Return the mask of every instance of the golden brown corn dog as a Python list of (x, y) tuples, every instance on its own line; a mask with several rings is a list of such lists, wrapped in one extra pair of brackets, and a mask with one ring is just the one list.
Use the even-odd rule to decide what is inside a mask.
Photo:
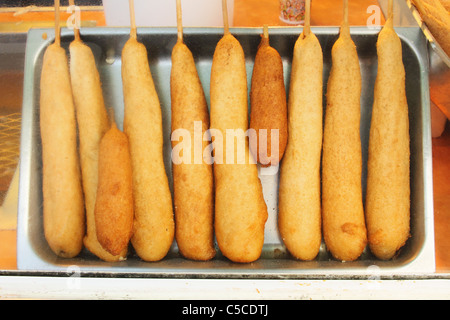
[(124, 250), (121, 254), (114, 256), (104, 249), (97, 239), (96, 232), (94, 208), (95, 208), (98, 180), (98, 157), (99, 147), (101, 139), (109, 127), (109, 121), (107, 112), (105, 107), (99, 74), (96, 65), (95, 59), (90, 48), (80, 40), (79, 36), (76, 32), (75, 40), (70, 45), (70, 66), (71, 80), (78, 125), (80, 148), (80, 153), (82, 180), (85, 200), (87, 232), (84, 240), (84, 244), (87, 249), (101, 259), (107, 261), (115, 261), (125, 259), (128, 250)]
[(401, 41), (393, 28), (392, 15), (387, 21), (379, 35), (377, 44), (378, 60), (378, 71), (375, 85), (374, 102), (371, 121), (369, 145), (367, 186), (366, 201), (366, 216), (369, 245), (373, 254), (381, 259), (391, 259), (405, 243), (409, 236), (410, 224), (410, 168), (409, 129), (408, 108), (405, 90), (405, 72), (402, 59), (402, 52)]
[[(223, 134), (223, 150), (218, 145), (219, 138), (213, 139), (214, 152), (215, 202), (215, 230), (218, 245), (223, 255), (235, 262), (251, 262), (256, 260), (260, 257), (264, 241), (264, 228), (268, 214), (262, 191), (262, 187), (258, 177), (257, 167), (249, 151), (248, 140), (243, 136), (248, 128), (248, 115), (247, 82), (244, 53), (240, 44), (236, 38), (229, 33), (226, 33), (217, 45), (214, 53), (211, 74), (211, 85), (210, 89), (211, 105), (211, 128)], [(245, 163), (239, 164), (237, 157), (237, 143), (230, 151), (235, 154), (227, 154), (227, 144), (234, 145), (234, 139), (227, 140), (226, 135), (227, 130), (240, 130), (239, 139), (245, 139)], [(231, 158), (234, 162), (230, 163)]]
[(440, 2), (442, 5), (447, 11), (448, 12), (450, 13), (450, 0), (440, 0)]
[(279, 192), (279, 204), (278, 223), (281, 236), (289, 252), (298, 259), (305, 260), (312, 260), (317, 256), (321, 243), (321, 207), (320, 184), (320, 169), (322, 146), (322, 117), (323, 111), (322, 98), (323, 82), (322, 78), (323, 62), (322, 49), (317, 38), (305, 24), (305, 29), (296, 42), (293, 56), (288, 106), (289, 110), (289, 136), (285, 155), (281, 165)]
[[(172, 65), (170, 82), (171, 86), (171, 114), (172, 134), (179, 130), (184, 130), (190, 134), (191, 152), (188, 163), (183, 162), (179, 163), (172, 162), (175, 214), (175, 236), (180, 253), (186, 258), (194, 260), (210, 260), (215, 256), (213, 219), (214, 213), (214, 187), (211, 157), (203, 160), (203, 151), (209, 143), (202, 137), (209, 128), (209, 114), (204, 92), (196, 68), (194, 59), (190, 50), (183, 42), (181, 33), (179, 33), (179, 39), (172, 51)], [(172, 147), (175, 148), (180, 142), (172, 135)], [(200, 142), (197, 146), (194, 137), (199, 136)], [(199, 127), (195, 133), (195, 121)], [(195, 147), (202, 148), (195, 151)], [(195, 157), (196, 152), (200, 153)]]
[(85, 226), (84, 203), (81, 182), (77, 143), (76, 123), (68, 63), (65, 49), (60, 46), (59, 29), (59, 0), (55, 4), (56, 20), (56, 40), (45, 51), (42, 69), (40, 87), (40, 127), (42, 143), (42, 154), (43, 222), (45, 237), (52, 251), (59, 256), (66, 258), (72, 258), (79, 254), (83, 246), (83, 239), (85, 232)]
[(163, 137), (161, 108), (150, 70), (146, 47), (136, 39), (135, 33), (132, 29), (132, 35), (125, 45), (122, 52), (122, 78), (125, 108), (124, 115), (124, 131), (127, 135), (129, 140), (133, 174), (133, 190), (135, 217), (131, 242), (139, 257), (146, 261), (158, 261), (166, 256), (173, 242), (174, 236), (174, 222), (172, 204), (172, 198), (163, 159)]
[[(282, 61), (280, 55), (274, 48), (270, 46), (267, 26), (265, 26), (263, 36), (255, 58), (252, 77), (250, 97), (251, 103), (250, 128), (255, 130), (257, 139), (255, 144), (250, 144), (250, 149), (254, 158), (264, 167), (278, 165), (284, 154), (288, 137), (287, 120), (286, 92), (284, 82)], [(278, 136), (272, 137), (272, 130), (278, 130)], [(265, 145), (266, 149), (260, 149)], [(273, 142), (275, 149), (272, 149)], [(264, 134), (261, 130), (265, 130)]]
[(450, 56), (450, 15), (443, 3), (438, 0), (414, 0), (412, 1), (417, 8), (423, 21), (424, 21), (433, 36), (448, 56)]
[(117, 256), (126, 251), (131, 237), (134, 216), (133, 207), (132, 173), (128, 139), (126, 135), (118, 129), (113, 120), (111, 127), (103, 137), (100, 144), (98, 160), (98, 184), (97, 195), (95, 205), (95, 221), (97, 238), (102, 247), (112, 255)]
[(344, 19), (339, 38), (332, 48), (332, 67), (328, 83), (323, 148), (323, 175), (322, 206), (324, 239), (328, 249), (337, 260), (350, 261), (357, 259), (362, 253), (365, 248), (367, 240), (362, 197), (361, 175), (362, 167), (360, 132), (360, 111), (361, 77), (358, 57), (356, 48), (350, 36), (350, 30), (346, 19)]

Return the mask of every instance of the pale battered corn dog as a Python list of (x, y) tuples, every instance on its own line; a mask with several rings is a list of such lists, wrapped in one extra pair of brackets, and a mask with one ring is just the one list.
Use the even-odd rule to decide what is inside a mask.
[[(227, 18), (224, 18), (225, 26), (225, 34), (218, 43), (214, 53), (211, 74), (210, 88), (211, 106), (211, 128), (219, 132), (223, 135), (223, 148), (218, 147), (222, 140), (218, 137), (213, 137), (214, 157), (215, 197), (215, 229), (217, 242), (223, 255), (234, 262), (251, 262), (256, 260), (260, 257), (264, 242), (264, 229), (268, 214), (262, 191), (262, 187), (258, 177), (257, 167), (249, 151), (248, 140), (243, 136), (248, 128), (248, 112), (247, 81), (244, 52), (238, 40), (228, 32)], [(242, 133), (237, 133), (238, 140), (245, 139), (243, 155), (246, 159), (237, 159), (239, 150), (233, 139), (226, 140), (226, 131), (236, 129)], [(227, 153), (227, 143), (235, 147), (229, 150), (232, 154)], [(224, 17), (226, 17), (226, 1), (224, 0)]]
[(323, 88), (323, 58), (321, 46), (317, 38), (310, 30), (309, 23), (310, 1), (307, 1), (305, 27), (303, 32), (299, 37), (294, 48), (288, 106), (289, 110), (289, 134), (286, 152), (281, 165), (279, 192), (279, 202), (278, 223), (281, 236), (288, 250), (295, 258), (303, 260), (313, 260), (319, 252), (322, 238), (321, 231), (321, 211), (320, 170), (322, 146), (323, 114), (322, 94)]
[(134, 216), (133, 207), (132, 173), (128, 139), (126, 135), (117, 128), (116, 124), (113, 120), (111, 127), (105, 134), (101, 140), (99, 151), (98, 164), (98, 184), (97, 195), (95, 205), (95, 213), (96, 233), (98, 241), (107, 252), (114, 256), (117, 256), (124, 252), (126, 253), (131, 236)]
[(146, 47), (136, 39), (136, 28), (134, 24), (134, 6), (131, 0), (132, 28), (131, 37), (126, 43), (122, 52), (122, 76), (124, 100), (124, 131), (129, 139), (133, 176), (133, 192), (135, 217), (131, 242), (138, 256), (145, 261), (158, 261), (166, 256), (173, 242), (174, 236), (174, 222), (172, 204), (172, 198), (163, 159), (163, 140), (162, 117), (159, 99), (154, 84), (150, 70)]
[(360, 132), (360, 112), (361, 76), (358, 57), (356, 48), (351, 38), (348, 23), (347, 0), (345, 0), (345, 18), (341, 29), (339, 38), (332, 48), (332, 68), (328, 82), (327, 103), (325, 119), (323, 149), (322, 196), (323, 233), (327, 248), (336, 259), (344, 261), (351, 261), (356, 259), (362, 254), (367, 242), (362, 196), (361, 174), (362, 168), (362, 162)]
[[(264, 32), (255, 59), (252, 77), (250, 98), (251, 102), (250, 128), (255, 130), (256, 136), (256, 143), (250, 145), (250, 149), (254, 158), (264, 167), (271, 166), (277, 166), (281, 160), (284, 154), (288, 137), (287, 120), (286, 92), (284, 83), (282, 59), (276, 49), (270, 46), (267, 26), (264, 26)], [(260, 148), (265, 145), (265, 150)], [(272, 151), (272, 145), (276, 148)], [(278, 130), (276, 133), (271, 130)]]
[[(191, 150), (187, 163), (173, 161), (172, 165), (174, 192), (175, 218), (175, 236), (180, 253), (186, 258), (194, 260), (210, 260), (215, 256), (213, 219), (214, 213), (214, 187), (211, 157), (203, 160), (203, 151), (209, 144), (207, 140), (203, 140), (203, 135), (209, 128), (209, 113), (202, 85), (198, 76), (194, 59), (190, 50), (183, 42), (181, 19), (181, 7), (180, 0), (177, 0), (178, 26), (178, 40), (172, 51), (171, 88), (171, 111), (172, 133), (176, 135), (177, 130), (186, 130), (190, 136)], [(180, 141), (172, 134), (172, 147), (176, 148)], [(197, 134), (200, 139), (200, 144), (196, 145), (194, 138)], [(195, 122), (197, 122), (200, 129), (195, 132)], [(195, 151), (195, 147), (202, 148)]]
[(96, 200), (98, 177), (98, 156), (100, 141), (103, 136), (109, 128), (109, 121), (104, 102), (100, 78), (92, 51), (80, 38), (79, 29), (74, 29), (75, 35), (75, 39), (70, 45), (70, 71), (72, 88), (77, 119), (79, 139), (79, 146), (82, 178), (82, 183), (85, 201), (86, 219), (86, 234), (83, 241), (86, 248), (102, 260), (109, 261), (124, 260), (128, 250), (124, 250), (121, 254), (114, 256), (104, 249), (97, 239), (96, 232), (94, 209)]
[(379, 35), (377, 44), (378, 60), (378, 71), (375, 85), (374, 102), (371, 121), (369, 145), (367, 186), (366, 203), (366, 212), (369, 246), (373, 254), (380, 259), (391, 259), (409, 238), (410, 224), (410, 165), (409, 128), (408, 108), (405, 90), (405, 72), (402, 59), (402, 48), (400, 39), (393, 28), (392, 7), (391, 13), (384, 27)]
[(84, 202), (81, 182), (80, 169), (77, 146), (77, 130), (68, 63), (65, 49), (60, 46), (59, 9), (59, 0), (55, 0), (55, 7), (56, 26), (55, 31), (55, 42), (46, 49), (43, 62), (40, 87), (40, 127), (42, 143), (42, 168), (43, 174), (42, 178), (43, 198), (43, 223), (45, 237), (52, 251), (59, 256), (66, 258), (71, 258), (77, 256), (83, 247), (83, 239), (85, 232), (85, 225)]

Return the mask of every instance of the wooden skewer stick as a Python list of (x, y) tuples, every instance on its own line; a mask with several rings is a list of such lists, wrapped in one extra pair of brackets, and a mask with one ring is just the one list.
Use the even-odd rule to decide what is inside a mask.
[(137, 30), (135, 16), (134, 0), (129, 0), (130, 14), (130, 23), (131, 27), (130, 36), (135, 39), (137, 38)]
[(344, 12), (343, 13), (344, 15), (341, 27), (340, 36), (346, 37), (347, 38), (351, 36), (350, 33), (349, 19), (348, 0), (344, 0), (344, 9), (343, 7)]
[(308, 36), (310, 33), (310, 20), (311, 4), (311, 0), (306, 0), (305, 15), (304, 33), (305, 36)]
[(393, 0), (389, 0), (388, 3), (388, 10), (386, 22), (386, 27), (393, 28), (394, 26), (394, 2)]
[(349, 26), (349, 22), (348, 7), (348, 0), (344, 0), (344, 24), (347, 26)]
[[(76, 22), (74, 28), (74, 32), (75, 40), (80, 41), (80, 32), (79, 27)], [(69, 0), (69, 6), (75, 6), (74, 0)]]
[(393, 16), (393, 0), (389, 0), (388, 3), (388, 18), (394, 17)]
[(268, 40), (269, 36), (268, 27), (268, 25), (264, 25), (263, 28), (263, 37)]
[(182, 43), (183, 41), (183, 34), (182, 17), (182, 13), (181, 0), (176, 0), (177, 12), (177, 26), (178, 38), (178, 42)]
[(389, 0), (388, 3), (388, 18), (387, 23), (390, 24), (390, 27), (393, 27), (393, 0)]
[(227, 8), (227, 0), (222, 0), (223, 19), (224, 25), (224, 34), (228, 34), (230, 33), (229, 30), (228, 11)]
[(56, 43), (59, 47), (60, 45), (60, 12), (59, 8), (60, 6), (60, 0), (55, 0), (54, 4), (55, 8), (55, 45)]

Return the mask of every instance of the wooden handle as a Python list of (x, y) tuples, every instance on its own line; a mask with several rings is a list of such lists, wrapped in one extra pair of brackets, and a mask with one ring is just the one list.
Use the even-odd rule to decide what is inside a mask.
[[(80, 31), (77, 25), (75, 23), (74, 32), (75, 40), (80, 41)], [(75, 6), (74, 0), (69, 0), (69, 6)]]
[(304, 33), (305, 36), (309, 35), (310, 31), (310, 16), (311, 0), (306, 0), (305, 15)]
[(348, 0), (344, 0), (344, 23), (347, 27), (349, 25), (349, 21), (348, 8)]
[(60, 5), (60, 0), (55, 0), (54, 4), (55, 8), (55, 45), (56, 43), (59, 47), (60, 45), (60, 13), (59, 9)]
[(388, 3), (388, 18), (386, 22), (386, 23), (389, 27), (393, 27), (393, 12), (394, 14), (393, 5), (393, 0), (389, 0)]
[(228, 11), (227, 8), (227, 0), (222, 0), (223, 19), (224, 27), (224, 34), (228, 34), (230, 33), (229, 30)]
[(178, 42), (183, 42), (183, 34), (182, 17), (182, 13), (181, 0), (176, 0), (177, 18), (177, 26), (178, 38)]
[(263, 28), (263, 36), (266, 40), (267, 39), (269, 38), (268, 25), (264, 25)]
[(131, 29), (130, 36), (135, 39), (137, 38), (137, 32), (135, 16), (134, 0), (129, 0), (130, 14), (130, 21)]

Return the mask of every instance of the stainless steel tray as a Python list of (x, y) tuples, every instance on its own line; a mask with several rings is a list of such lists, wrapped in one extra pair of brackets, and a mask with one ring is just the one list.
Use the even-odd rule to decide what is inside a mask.
[[(402, 40), (404, 61), (406, 70), (406, 89), (410, 112), (411, 154), (411, 237), (396, 258), (390, 261), (380, 261), (374, 258), (367, 248), (358, 261), (342, 263), (333, 259), (323, 244), (317, 259), (309, 262), (297, 261), (290, 257), (280, 239), (277, 228), (277, 206), (278, 174), (268, 174), (262, 171), (260, 175), (269, 212), (262, 257), (256, 262), (248, 264), (235, 264), (220, 255), (208, 262), (197, 262), (186, 260), (178, 254), (175, 241), (169, 255), (160, 262), (144, 262), (132, 253), (125, 262), (109, 263), (101, 261), (87, 251), (83, 251), (76, 259), (59, 259), (50, 250), (43, 236), (42, 214), (41, 167), (41, 148), (39, 128), (39, 86), (43, 53), (54, 37), (53, 29), (31, 30), (28, 35), (26, 55), (21, 146), (17, 260), (19, 270), (52, 274), (65, 274), (77, 271), (83, 274), (109, 276), (146, 277), (261, 278), (340, 278), (409, 276), (434, 273), (435, 268), (433, 214), (431, 141), (429, 106), (427, 49), (426, 40), (420, 28), (398, 28), (398, 32)], [(116, 119), (121, 127), (123, 118), (123, 102), (121, 78), (121, 50), (129, 35), (129, 28), (86, 28), (81, 31), (82, 39), (91, 46), (97, 61), (107, 105), (114, 108)], [(164, 149), (167, 172), (171, 181), (170, 148), (170, 87), (171, 51), (177, 39), (176, 28), (140, 28), (137, 36), (148, 48), (152, 73), (161, 102), (165, 143)], [(351, 32), (358, 49), (363, 82), (363, 91), (361, 99), (361, 138), (363, 149), (363, 187), (366, 179), (367, 147), (373, 97), (373, 90), (377, 69), (376, 41), (379, 29), (352, 28)], [(185, 41), (195, 56), (200, 78), (209, 104), (209, 84), (212, 58), (215, 47), (224, 32), (221, 28), (185, 28)], [(280, 53), (284, 62), (285, 80), (288, 89), (293, 48), (301, 28), (270, 28), (271, 43)], [(260, 40), (261, 29), (257, 28), (230, 29), (241, 43), (246, 54), (247, 76), (250, 83), (254, 57)], [(324, 52), (324, 94), (331, 64), (331, 49), (339, 33), (339, 28), (320, 27), (313, 29), (320, 41)], [(73, 39), (73, 32), (63, 28), (61, 37), (63, 46), (67, 47)], [(48, 38), (43, 40), (42, 34), (47, 32)]]

